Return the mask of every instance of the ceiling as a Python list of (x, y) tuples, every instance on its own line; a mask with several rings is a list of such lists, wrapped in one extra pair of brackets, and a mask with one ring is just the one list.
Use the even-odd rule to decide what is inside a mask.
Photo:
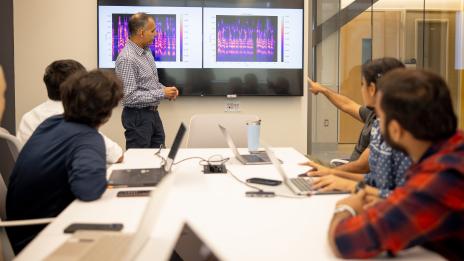
[[(393, 9), (397, 10), (410, 9), (424, 9), (424, 0), (380, 0), (374, 5), (374, 9)], [(425, 0), (425, 8), (429, 10), (464, 10), (464, 0), (445, 0), (447, 1), (439, 0)], [(342, 9), (356, 0), (341, 0), (341, 7)]]

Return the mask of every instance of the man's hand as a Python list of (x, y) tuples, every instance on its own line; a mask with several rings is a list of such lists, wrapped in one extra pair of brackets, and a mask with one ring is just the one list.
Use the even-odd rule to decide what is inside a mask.
[(316, 163), (312, 161), (307, 161), (309, 162), (301, 163), (299, 164), (301, 165), (305, 165), (314, 168), (306, 173), (309, 176), (323, 176), (332, 175), (332, 169)]
[(314, 180), (312, 188), (319, 191), (323, 192), (337, 190), (341, 191), (352, 192), (356, 186), (357, 182), (352, 180), (346, 179), (332, 175), (328, 175), (320, 178), (316, 180)]
[(364, 207), (364, 211), (365, 210), (377, 204), (378, 203), (383, 201), (384, 199), (380, 197), (371, 195), (367, 195), (365, 198), (366, 205), (365, 203)]
[(175, 100), (177, 97), (179, 93), (177, 88), (173, 86), (171, 87), (165, 87), (164, 92), (165, 98), (169, 99), (170, 100)]
[(352, 195), (337, 202), (336, 205), (337, 206), (343, 205), (347, 205), (351, 207), (355, 210), (357, 214), (363, 213), (365, 209), (364, 206), (367, 202), (366, 195), (367, 195), (364, 189), (362, 189), (357, 193)]
[(309, 89), (312, 93), (316, 95), (325, 90), (326, 90), (326, 88), (320, 84), (316, 82), (314, 82), (308, 77), (307, 76), (308, 86), (309, 84)]

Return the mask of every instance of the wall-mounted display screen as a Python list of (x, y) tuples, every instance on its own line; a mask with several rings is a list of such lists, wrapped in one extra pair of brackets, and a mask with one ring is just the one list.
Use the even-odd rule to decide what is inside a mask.
[(131, 0), (98, 0), (98, 63), (100, 68), (114, 68), (116, 58), (129, 39), (128, 22), (131, 15), (138, 12), (143, 12), (152, 16), (156, 26), (157, 35), (149, 48), (155, 58), (161, 82), (167, 86), (176, 85), (182, 95), (199, 96), (207, 95), (220, 96), (231, 94), (253, 96), (301, 96), (303, 92), (303, 10), (304, 4), (303, 0), (273, 1), (242, 1), (146, 0), (135, 1)]

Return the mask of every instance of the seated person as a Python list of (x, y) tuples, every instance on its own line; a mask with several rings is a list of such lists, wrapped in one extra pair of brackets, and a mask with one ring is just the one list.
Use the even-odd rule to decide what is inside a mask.
[(376, 101), (376, 109), (380, 122), (380, 128), (385, 139), (393, 148), (406, 152), (415, 164), (408, 170), (404, 186), (395, 189), (386, 200), (371, 199), (363, 190), (354, 195), (339, 201), (330, 225), (328, 236), (330, 245), (335, 255), (345, 258), (367, 258), (376, 256), (387, 251), (393, 254), (410, 247), (421, 246), (436, 252), (449, 260), (464, 260), (464, 186), (464, 133), (457, 130), (457, 119), (453, 109), (450, 93), (444, 80), (434, 73), (418, 70), (396, 70), (387, 74), (379, 83), (379, 94)]
[(368, 153), (365, 151), (370, 142), (370, 134), (372, 125), (376, 117), (374, 109), (377, 80), (389, 71), (398, 68), (405, 68), (404, 64), (397, 59), (386, 57), (372, 60), (362, 65), (362, 80), (361, 91), (364, 105), (359, 104), (349, 98), (327, 88), (316, 82), (313, 82), (308, 78), (310, 90), (313, 94), (317, 94), (321, 93), (327, 97), (329, 101), (342, 111), (347, 113), (354, 118), (364, 123), (357, 143), (350, 157), (350, 163), (336, 167), (338, 169), (351, 172), (366, 173), (369, 171), (368, 166)]
[[(6, 198), (6, 212), (8, 220), (14, 220), (55, 217), (62, 211), (74, 200), (92, 201), (98, 199), (104, 192), (107, 186), (105, 155), (105, 145), (103, 139), (98, 130), (110, 117), (113, 109), (123, 97), (122, 85), (115, 75), (97, 70), (89, 72), (80, 72), (71, 76), (61, 85), (60, 90), (65, 114), (50, 117), (40, 124), (21, 150), (11, 175)], [(7, 228), (7, 231), (15, 253), (19, 253), (44, 227), (43, 225)]]
[(371, 136), (369, 148), (369, 160), (368, 160), (370, 172), (365, 175), (358, 173), (357, 174), (335, 169), (327, 169), (324, 171), (315, 170), (308, 173), (308, 175), (319, 175), (322, 173), (332, 173), (332, 175), (326, 175), (314, 181), (314, 189), (322, 191), (327, 191), (338, 190), (351, 192), (358, 188), (366, 185), (366, 191), (368, 194), (385, 198), (390, 194), (393, 189), (404, 184), (405, 178), (405, 173), (412, 163), (409, 157), (404, 153), (389, 146), (381, 135), (379, 123), (377, 118), (373, 124), (371, 131)]
[[(43, 121), (51, 116), (64, 113), (60, 95), (60, 85), (71, 75), (76, 72), (85, 71), (85, 69), (79, 62), (72, 60), (57, 60), (49, 65), (46, 69), (43, 79), (47, 89), (47, 94), (49, 98), (47, 101), (39, 105), (24, 115), (21, 120), (18, 128), (17, 137), (24, 145), (35, 130)], [(106, 151), (106, 156), (107, 162), (111, 164), (114, 163), (122, 162), (123, 158), (123, 152), (121, 147), (116, 143), (102, 134), (104, 139)]]

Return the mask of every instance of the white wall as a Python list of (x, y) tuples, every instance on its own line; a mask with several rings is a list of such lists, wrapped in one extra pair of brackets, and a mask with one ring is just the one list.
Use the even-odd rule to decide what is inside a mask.
[[(23, 114), (42, 102), (46, 99), (46, 90), (42, 80), (44, 68), (54, 60), (69, 58), (78, 60), (88, 69), (96, 68), (97, 64), (97, 5), (95, 0), (14, 0), (15, 77), (16, 83), (15, 89), (16, 101), (16, 122), (18, 123)], [(305, 85), (305, 97), (239, 97), (241, 113), (250, 113), (259, 115), (262, 120), (262, 137), (269, 143), (275, 146), (291, 146), (306, 154), (307, 134), (307, 89)], [(223, 111), (226, 99), (219, 97), (180, 97), (174, 102), (163, 102), (160, 107), (160, 111), (164, 124), (167, 137), (167, 144), (170, 144), (180, 121), (187, 123), (192, 115), (196, 113), (219, 113)], [(101, 129), (104, 133), (124, 147), (125, 145), (123, 130), (120, 120), (121, 108), (117, 108), (113, 113), (113, 118)]]

